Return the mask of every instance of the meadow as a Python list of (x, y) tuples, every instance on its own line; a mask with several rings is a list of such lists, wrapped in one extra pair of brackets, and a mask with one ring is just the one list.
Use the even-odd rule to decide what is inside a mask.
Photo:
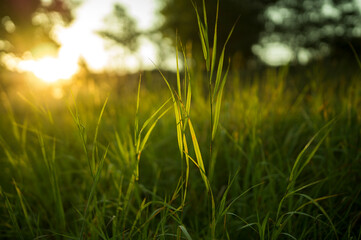
[(216, 59), (205, 38), (200, 40), (204, 42), (205, 62), (203, 71), (195, 70), (183, 59), (183, 69), (174, 74), (159, 72), (145, 72), (141, 76), (123, 80), (110, 75), (98, 78), (90, 74), (83, 74), (64, 84), (46, 85), (27, 80), (16, 86), (1, 84), (0, 121), (0, 238), (7, 239), (252, 239), (361, 239), (361, 90), (360, 71), (350, 73), (336, 64), (319, 64), (297, 71), (289, 67), (269, 68), (247, 74), (235, 67), (226, 70), (227, 63), (223, 64), (222, 51)]

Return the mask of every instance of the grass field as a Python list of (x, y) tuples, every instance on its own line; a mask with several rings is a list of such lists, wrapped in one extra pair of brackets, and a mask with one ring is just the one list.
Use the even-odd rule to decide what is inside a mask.
[[(95, 81), (91, 75), (78, 77), (70, 84), (45, 86), (34, 84), (29, 80), (19, 86), (1, 87), (0, 116), (0, 239), (253, 239), (361, 239), (361, 89), (360, 72), (348, 74), (321, 65), (297, 74), (287, 68), (269, 69), (244, 76), (234, 68), (229, 72), (225, 69), (217, 70), (223, 59), (205, 61), (209, 68), (204, 74), (187, 68), (183, 74), (162, 77), (161, 73), (143, 74), (141, 84), (136, 80), (116, 84), (110, 77)], [(208, 48), (208, 59), (213, 59)]]

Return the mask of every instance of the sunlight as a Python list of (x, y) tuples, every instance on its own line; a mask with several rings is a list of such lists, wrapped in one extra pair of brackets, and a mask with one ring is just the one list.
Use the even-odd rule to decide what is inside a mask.
[(72, 62), (67, 62), (58, 58), (47, 57), (37, 60), (24, 60), (20, 62), (18, 66), (21, 70), (31, 72), (37, 77), (45, 82), (50, 83), (63, 79), (64, 80), (69, 79), (78, 71), (78, 66), (73, 64)]

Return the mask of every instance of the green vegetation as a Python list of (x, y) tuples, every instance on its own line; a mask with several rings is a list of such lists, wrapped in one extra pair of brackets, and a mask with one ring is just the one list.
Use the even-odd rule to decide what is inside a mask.
[(322, 67), (295, 74), (287, 68), (265, 70), (242, 78), (235, 68), (224, 71), (224, 51), (217, 53), (208, 40), (208, 33), (213, 32), (216, 46), (217, 24), (214, 32), (208, 30), (206, 14), (198, 19), (207, 74), (193, 70), (181, 43), (177, 44), (183, 56), (183, 74), (179, 68), (174, 80), (161, 72), (157, 74), (161, 79), (145, 74), (137, 84), (129, 80), (124, 89), (105, 78), (100, 82), (94, 82), (90, 76), (79, 78), (69, 85), (61, 85), (64, 95), (60, 101), (50, 93), (57, 90), (56, 86), (41, 87), (34, 85), (1, 89), (0, 120), (0, 237), (27, 239), (37, 238), (66, 239), (361, 239), (361, 188), (358, 184), (361, 180), (361, 83), (358, 75), (332, 74), (332, 79), (327, 79), (327, 68)]

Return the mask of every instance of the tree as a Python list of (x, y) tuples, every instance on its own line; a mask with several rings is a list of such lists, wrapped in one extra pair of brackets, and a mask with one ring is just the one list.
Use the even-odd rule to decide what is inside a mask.
[(113, 41), (117, 44), (119, 44), (133, 52), (138, 48), (138, 37), (142, 34), (137, 30), (136, 21), (131, 17), (123, 6), (119, 4), (115, 4), (113, 8), (112, 14), (107, 17), (105, 21), (109, 27), (107, 29), (97, 32), (103, 37), (109, 39)]
[(351, 56), (353, 55), (350, 44), (359, 52), (361, 49), (361, 9), (357, 6), (356, 1), (342, 0), (307, 0), (303, 1), (291, 0), (278, 0), (276, 3), (268, 8), (265, 13), (267, 23), (266, 30), (263, 34), (261, 43), (266, 44), (270, 42), (281, 42), (288, 46), (294, 53), (296, 62), (301, 60), (302, 54), (308, 54), (308, 58), (323, 58), (327, 57), (336, 58)]
[(30, 51), (31, 52), (39, 46), (51, 46), (56, 47), (57, 45), (51, 35), (52, 27), (56, 24), (64, 24), (68, 23), (72, 20), (72, 16), (70, 8), (69, 1), (65, 2), (67, 0), (52, 0), (48, 1), (42, 0), (0, 0), (0, 52), (13, 53), (18, 56), (20, 56), (26, 52)]
[[(220, 4), (218, 30), (219, 46), (224, 43), (232, 27), (236, 22), (236, 27), (231, 40), (228, 45), (227, 50), (228, 54), (233, 54), (237, 53), (241, 54), (243, 59), (247, 59), (253, 56), (252, 46), (258, 42), (260, 37), (261, 32), (265, 31), (265, 26), (263, 14), (266, 8), (275, 1), (269, 0), (262, 1), (246, 0), (221, 0)], [(193, 53), (197, 56), (201, 56), (202, 52), (200, 43), (196, 16), (192, 4), (191, 0), (163, 0), (164, 6), (161, 12), (164, 20), (159, 30), (163, 36), (171, 39), (175, 43), (176, 30), (183, 43), (191, 42), (193, 45)], [(216, 12), (217, 0), (208, 0), (206, 3), (208, 22), (210, 31), (211, 43), (213, 39), (212, 31), (214, 27)], [(202, 14), (202, 0), (193, 1)]]

